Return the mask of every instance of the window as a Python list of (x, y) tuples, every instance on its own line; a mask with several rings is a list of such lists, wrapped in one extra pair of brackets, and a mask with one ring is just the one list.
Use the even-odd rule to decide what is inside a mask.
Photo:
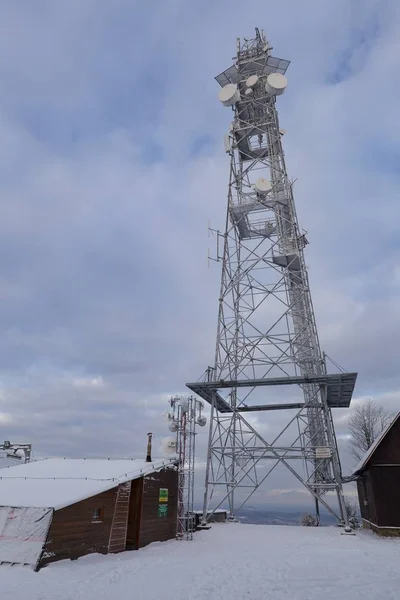
[(103, 509), (101, 508), (94, 508), (92, 514), (92, 522), (101, 522), (103, 519)]

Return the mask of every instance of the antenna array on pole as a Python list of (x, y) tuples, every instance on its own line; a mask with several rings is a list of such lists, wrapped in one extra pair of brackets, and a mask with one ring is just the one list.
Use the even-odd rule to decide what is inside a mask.
[(176, 434), (176, 440), (169, 446), (178, 454), (178, 493), (177, 526), (176, 536), (178, 540), (192, 540), (195, 526), (194, 503), (195, 450), (196, 434), (196, 424), (203, 428), (206, 424), (206, 419), (202, 414), (203, 402), (192, 396), (187, 398), (177, 395), (170, 399), (171, 410), (168, 414), (169, 430)]

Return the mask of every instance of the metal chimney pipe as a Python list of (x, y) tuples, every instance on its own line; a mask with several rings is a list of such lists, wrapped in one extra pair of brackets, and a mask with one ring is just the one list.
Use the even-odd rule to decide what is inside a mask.
[(146, 462), (152, 462), (151, 454), (152, 448), (152, 433), (149, 433), (147, 434), (148, 438), (147, 445), (147, 449)]

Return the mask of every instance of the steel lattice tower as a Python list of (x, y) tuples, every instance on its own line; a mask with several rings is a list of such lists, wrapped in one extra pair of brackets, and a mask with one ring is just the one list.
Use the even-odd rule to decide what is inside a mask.
[[(252, 495), (279, 464), (284, 464), (315, 498), (317, 509), (320, 502), (341, 521), (348, 525), (343, 496), (341, 470), (330, 408), (349, 406), (356, 378), (356, 373), (327, 374), (325, 360), (320, 349), (303, 250), (308, 240), (299, 230), (293, 196), (292, 184), (287, 175), (275, 98), (285, 91), (288, 61), (272, 57), (265, 35), (256, 28), (256, 38), (249, 40), (238, 40), (236, 63), (215, 78), (222, 88), (218, 96), (224, 105), (233, 107), (233, 118), (229, 133), (225, 137), (225, 149), (230, 157), (230, 172), (219, 306), (215, 364), (207, 370), (203, 381), (186, 385), (211, 404), (211, 415), (205, 489), (204, 517), (228, 501), (232, 517)], [(267, 441), (247, 413), (284, 409), (289, 421), (273, 440)], [(268, 394), (276, 390), (270, 386), (288, 386), (300, 388), (301, 402), (268, 403)], [(339, 513), (332, 506), (329, 490), (338, 498)]]

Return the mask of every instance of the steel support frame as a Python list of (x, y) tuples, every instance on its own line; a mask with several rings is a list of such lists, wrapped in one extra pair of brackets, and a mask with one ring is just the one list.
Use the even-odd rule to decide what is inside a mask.
[[(210, 381), (260, 379), (276, 376), (318, 376), (326, 374), (326, 368), (320, 348), (303, 251), (307, 239), (299, 230), (294, 202), (292, 184), (287, 175), (275, 98), (264, 90), (266, 78), (257, 68), (268, 60), (269, 46), (263, 34), (257, 30), (255, 39), (238, 42), (237, 70), (246, 74), (238, 84), (242, 99), (233, 107), (234, 116), (229, 135), (230, 147), (230, 173), (214, 368)], [(340, 463), (331, 412), (326, 400), (326, 386), (313, 383), (300, 385), (305, 402), (270, 444), (240, 411), (240, 406), (256, 404), (257, 392), (255, 387), (244, 388), (233, 386), (227, 390), (226, 400), (232, 409), (232, 413), (218, 413), (215, 392), (212, 399), (203, 511), (203, 521), (226, 501), (232, 516), (244, 505), (279, 464), (283, 464), (309, 491), (315, 499), (347, 526), (348, 522), (343, 495)], [(254, 185), (258, 177), (270, 179), (272, 190), (263, 196), (256, 192)], [(250, 74), (259, 74), (259, 81), (247, 99), (245, 80)], [(277, 443), (295, 424), (297, 433), (291, 445)], [(336, 491), (339, 507), (339, 515), (324, 494), (328, 491)], [(222, 486), (226, 493), (213, 502), (214, 492)], [(274, 465), (265, 471), (265, 459), (274, 460)], [(238, 506), (235, 501), (235, 494), (238, 490), (242, 495)], [(248, 70), (249, 60), (255, 64), (253, 73)]]

